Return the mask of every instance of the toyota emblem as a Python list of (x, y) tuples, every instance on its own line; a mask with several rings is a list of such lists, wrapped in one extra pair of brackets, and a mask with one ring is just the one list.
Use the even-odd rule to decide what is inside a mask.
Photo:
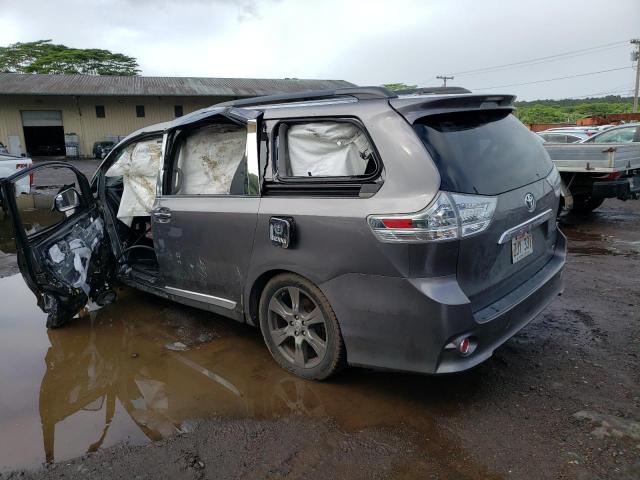
[(536, 205), (536, 200), (533, 194), (531, 193), (527, 193), (524, 198), (524, 201), (528, 211), (531, 212), (535, 211)]

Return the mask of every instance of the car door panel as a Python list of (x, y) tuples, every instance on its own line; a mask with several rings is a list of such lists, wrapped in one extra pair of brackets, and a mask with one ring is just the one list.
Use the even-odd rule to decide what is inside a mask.
[[(77, 314), (91, 298), (103, 302), (112, 295), (106, 295), (112, 265), (103, 218), (93, 198), (86, 178), (76, 168), (61, 162), (49, 162), (25, 170), (2, 181), (0, 187), (11, 219), (16, 241), (18, 264), (27, 284), (37, 297), (39, 307), (48, 314), (47, 327), (60, 326)], [(15, 184), (25, 175), (40, 174), (47, 169), (66, 169), (76, 175), (74, 185), (65, 184), (59, 190), (72, 188), (77, 191), (79, 204), (61, 216), (49, 216), (43, 221), (51, 201), (57, 195), (55, 188), (16, 196)], [(34, 210), (41, 215), (36, 217)]]
[(193, 298), (233, 310), (238, 302), (249, 264), (260, 198), (245, 197), (224, 198), (210, 197), (173, 197), (167, 196), (156, 199), (156, 210), (170, 211), (170, 222), (159, 222), (157, 217), (153, 216), (154, 242), (156, 253), (165, 282), (165, 286), (174, 291), (179, 290), (207, 295)]

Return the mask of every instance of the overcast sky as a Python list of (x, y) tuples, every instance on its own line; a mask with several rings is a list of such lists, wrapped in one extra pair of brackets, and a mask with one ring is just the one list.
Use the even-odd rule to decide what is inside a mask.
[[(441, 84), (436, 75), (455, 75), (454, 84), (480, 91), (514, 93), (523, 99), (575, 97), (608, 93), (629, 95), (634, 83), (628, 40), (640, 36), (640, 0), (545, 0), (527, 1), (461, 0), (323, 1), (283, 0), (0, 0), (0, 45), (49, 38), (58, 43), (81, 48), (103, 48), (137, 57), (143, 75), (281, 78), (285, 77), (344, 79), (363, 86), (397, 82), (428, 86)], [(481, 73), (460, 73), (602, 46), (606, 46), (530, 65), (513, 66)], [(528, 85), (513, 85), (624, 67), (620, 70)]]

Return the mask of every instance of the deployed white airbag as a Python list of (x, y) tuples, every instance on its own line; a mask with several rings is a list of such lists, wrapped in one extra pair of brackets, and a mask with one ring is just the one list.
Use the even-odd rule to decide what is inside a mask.
[(123, 177), (123, 192), (117, 215), (117, 218), (128, 226), (130, 226), (134, 217), (139, 216), (148, 216), (155, 200), (157, 183), (159, 171), (161, 154), (161, 140), (153, 139), (132, 144), (123, 151), (118, 160), (107, 170), (106, 177)]
[(178, 182), (179, 188), (176, 193), (181, 194), (230, 194), (232, 182), (241, 162), (245, 156), (247, 132), (245, 128), (232, 125), (216, 125), (197, 131), (188, 137), (180, 150), (178, 161)]
[(287, 173), (292, 176), (355, 176), (364, 175), (372, 149), (369, 141), (362, 131), (357, 126), (350, 123), (323, 122), (293, 125), (288, 129), (287, 136), (290, 172)]

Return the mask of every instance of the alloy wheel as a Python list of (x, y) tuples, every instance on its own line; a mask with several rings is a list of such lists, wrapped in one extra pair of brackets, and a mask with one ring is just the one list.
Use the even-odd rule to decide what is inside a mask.
[(313, 299), (300, 288), (293, 286), (287, 286), (276, 291), (269, 301), (268, 312), (268, 330), (274, 345), (288, 362), (298, 367), (305, 368), (312, 368), (318, 365), (323, 359), (327, 350), (327, 337), (326, 322), (322, 311)]

